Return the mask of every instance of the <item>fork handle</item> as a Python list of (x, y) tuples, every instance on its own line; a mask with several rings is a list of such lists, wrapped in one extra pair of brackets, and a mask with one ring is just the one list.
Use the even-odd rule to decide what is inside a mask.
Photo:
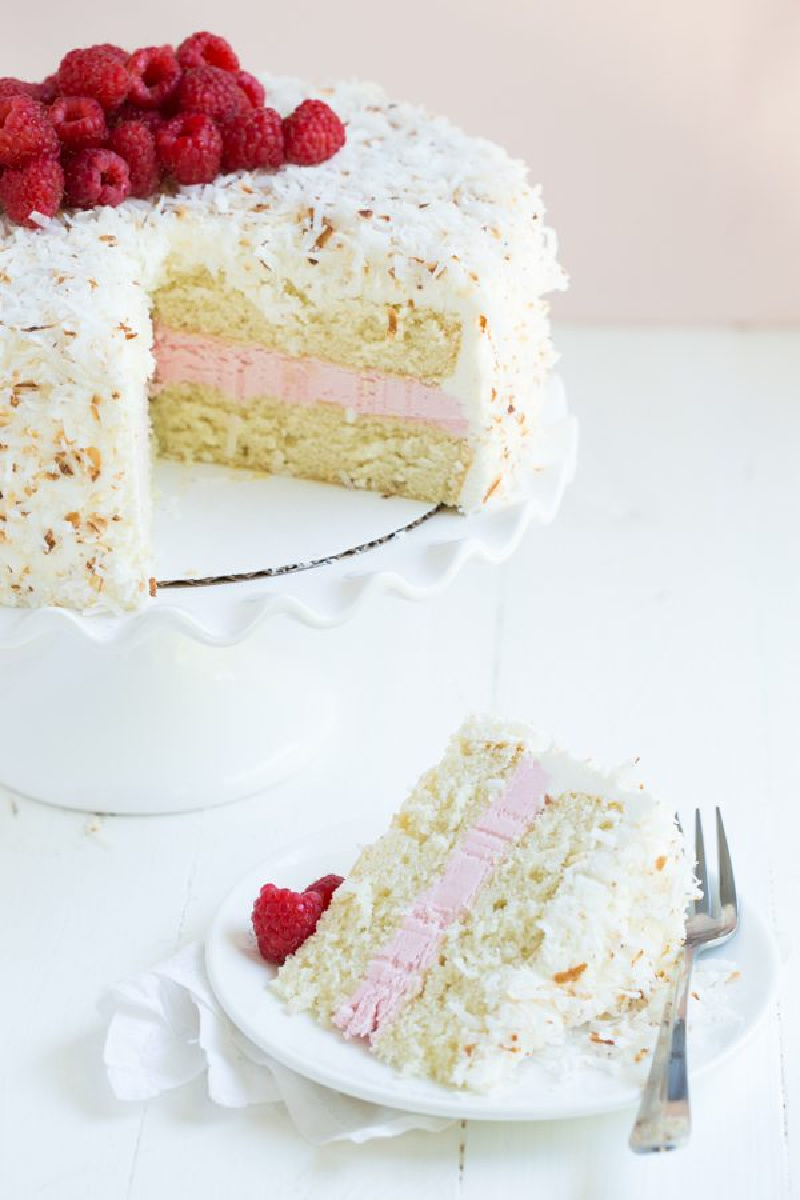
[(634, 1152), (644, 1154), (679, 1148), (688, 1141), (691, 1129), (688, 1083), (687, 1044), (687, 1011), (694, 950), (686, 945), (676, 970), (675, 977), (666, 1001), (653, 1059), (629, 1142), (630, 1147)]

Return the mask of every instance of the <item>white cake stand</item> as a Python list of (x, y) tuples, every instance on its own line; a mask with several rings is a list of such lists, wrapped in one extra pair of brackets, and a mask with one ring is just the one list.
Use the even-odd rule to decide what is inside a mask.
[(509, 557), (530, 525), (552, 521), (574, 469), (578, 426), (568, 414), (561, 384), (555, 379), (549, 390), (542, 450), (525, 492), (511, 506), (466, 517), (414, 502), (278, 477), (260, 477), (218, 468), (158, 463), (155, 474), (157, 570), (162, 585), (155, 600), (142, 612), (118, 617), (91, 617), (60, 609), (0, 609), (0, 784), (12, 791), (69, 808), (116, 813), (175, 812), (219, 804), (260, 791), (299, 768), (323, 743), (332, 730), (333, 682), (322, 674), (309, 626), (324, 629), (352, 619), (371, 596), (388, 591), (417, 601), (442, 591), (467, 561), (479, 557), (496, 564)]

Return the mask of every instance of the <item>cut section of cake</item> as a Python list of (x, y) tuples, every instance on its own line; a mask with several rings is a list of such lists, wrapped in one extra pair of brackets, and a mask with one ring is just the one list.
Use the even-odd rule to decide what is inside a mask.
[[(524, 483), (537, 450), (544, 383), (553, 360), (545, 294), (565, 285), (538, 191), (527, 182), (526, 169), (500, 149), (412, 106), (393, 103), (374, 85), (343, 83), (323, 92), (348, 131), (344, 147), (322, 165), (236, 173), (111, 208), (62, 215), (34, 231), (3, 222), (0, 235), (0, 605), (66, 605), (82, 610), (119, 611), (142, 606), (154, 589), (148, 439), (163, 456), (285, 473), (471, 510), (510, 499)], [(263, 76), (268, 102), (285, 115), (314, 91), (301, 81)]]
[(408, 304), (385, 304), (341, 297), (334, 289), (325, 308), (292, 291), (299, 311), (267, 319), (243, 293), (229, 289), (202, 270), (191, 278), (178, 278), (156, 293), (155, 376), (151, 414), (160, 453), (169, 456), (288, 474), (458, 506), (473, 453), (470, 444), (471, 427), (463, 389), (445, 383), (455, 372), (463, 333), (454, 316)]
[(620, 1019), (659, 999), (682, 944), (686, 906), (694, 891), (693, 876), (672, 813), (651, 795), (566, 754), (523, 726), (472, 718), (452, 739), (443, 760), (423, 777), (393, 819), (385, 835), (363, 851), (309, 939), (284, 963), (273, 985), (294, 1011), (308, 1012), (349, 1038), (363, 1040), (381, 1060), (401, 1070), (452, 1086), (486, 1090), (504, 1079), (525, 1056), (562, 1042), (571, 1031), (613, 1013)]

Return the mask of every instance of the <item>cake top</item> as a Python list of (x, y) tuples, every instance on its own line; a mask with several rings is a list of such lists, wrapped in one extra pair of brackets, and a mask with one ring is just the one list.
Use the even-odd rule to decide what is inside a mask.
[[(399, 310), (411, 311), (436, 342), (443, 313), (460, 341), (453, 374), (440, 382), (470, 409), (470, 460), (459, 503), (465, 509), (506, 498), (536, 458), (538, 403), (552, 358), (543, 293), (564, 284), (538, 190), (528, 185), (525, 167), (497, 147), (411, 105), (393, 103), (373, 84), (345, 82), (317, 90), (300, 80), (267, 75), (243, 78), (234, 55), (230, 68), (186, 66), (182, 57), (204, 33), (177, 47), (155, 47), (129, 55), (113, 47), (95, 47), (66, 54), (53, 85), (0, 81), (0, 281), (0, 390), (9, 401), (3, 421), (2, 490), (11, 515), (5, 534), (15, 595), (43, 596), (81, 608), (137, 605), (153, 582), (147, 471), (147, 394), (154, 373), (153, 328), (156, 292), (200, 274), (250, 303), (274, 331), (307, 324), (309, 312), (341, 311), (350, 300), (385, 309), (385, 339), (392, 342)], [(178, 88), (162, 107), (148, 108), (138, 96), (163, 86)], [(48, 177), (55, 186), (39, 220), (31, 196), (45, 195)], [(107, 140), (73, 147), (64, 134), (96, 135)], [(217, 107), (240, 82), (245, 88), (232, 109)], [(124, 91), (136, 70), (136, 106)], [(129, 160), (113, 149), (124, 132)], [(105, 531), (87, 542), (88, 523)], [(152, 173), (146, 174), (143, 154), (149, 148)], [(58, 132), (60, 151), (48, 150)], [(38, 137), (39, 157), (28, 157)], [(20, 198), (20, 180), (32, 189)]]
[(325, 289), (321, 277), (332, 270), (355, 294), (391, 296), (393, 288), (446, 291), (468, 297), (480, 288), (522, 279), (531, 298), (564, 285), (564, 275), (556, 264), (554, 235), (542, 226), (544, 211), (539, 191), (528, 184), (526, 168), (493, 143), (464, 133), (444, 118), (429, 116), (421, 107), (391, 102), (377, 85), (345, 81), (317, 91), (298, 79), (261, 75), (268, 103), (285, 115), (310, 96), (322, 96), (347, 126), (346, 145), (327, 162), (311, 167), (287, 164), (276, 171), (238, 172), (146, 200), (128, 199), (118, 207), (64, 213), (33, 232), (0, 220), (0, 288), (5, 322), (25, 327), (47, 320), (85, 319), (84, 281), (109, 276), (110, 262), (119, 260), (121, 274), (130, 276), (130, 257), (138, 261), (136, 275), (146, 287), (154, 287), (170, 255), (202, 257), (210, 268), (230, 262), (234, 249), (249, 248), (253, 272), (290, 278), (311, 297)]

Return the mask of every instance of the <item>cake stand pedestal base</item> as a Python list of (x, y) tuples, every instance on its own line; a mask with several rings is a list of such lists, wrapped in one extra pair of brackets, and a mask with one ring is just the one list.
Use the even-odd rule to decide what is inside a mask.
[(242, 642), (224, 647), (204, 645), (172, 630), (159, 630), (129, 646), (94, 645), (81, 637), (49, 636), (0, 652), (0, 784), (11, 791), (58, 806), (86, 811), (137, 814), (179, 812), (221, 804), (259, 792), (302, 767), (324, 742), (332, 730), (333, 703), (330, 688), (316, 661), (314, 635), (283, 620), (267, 621)]

